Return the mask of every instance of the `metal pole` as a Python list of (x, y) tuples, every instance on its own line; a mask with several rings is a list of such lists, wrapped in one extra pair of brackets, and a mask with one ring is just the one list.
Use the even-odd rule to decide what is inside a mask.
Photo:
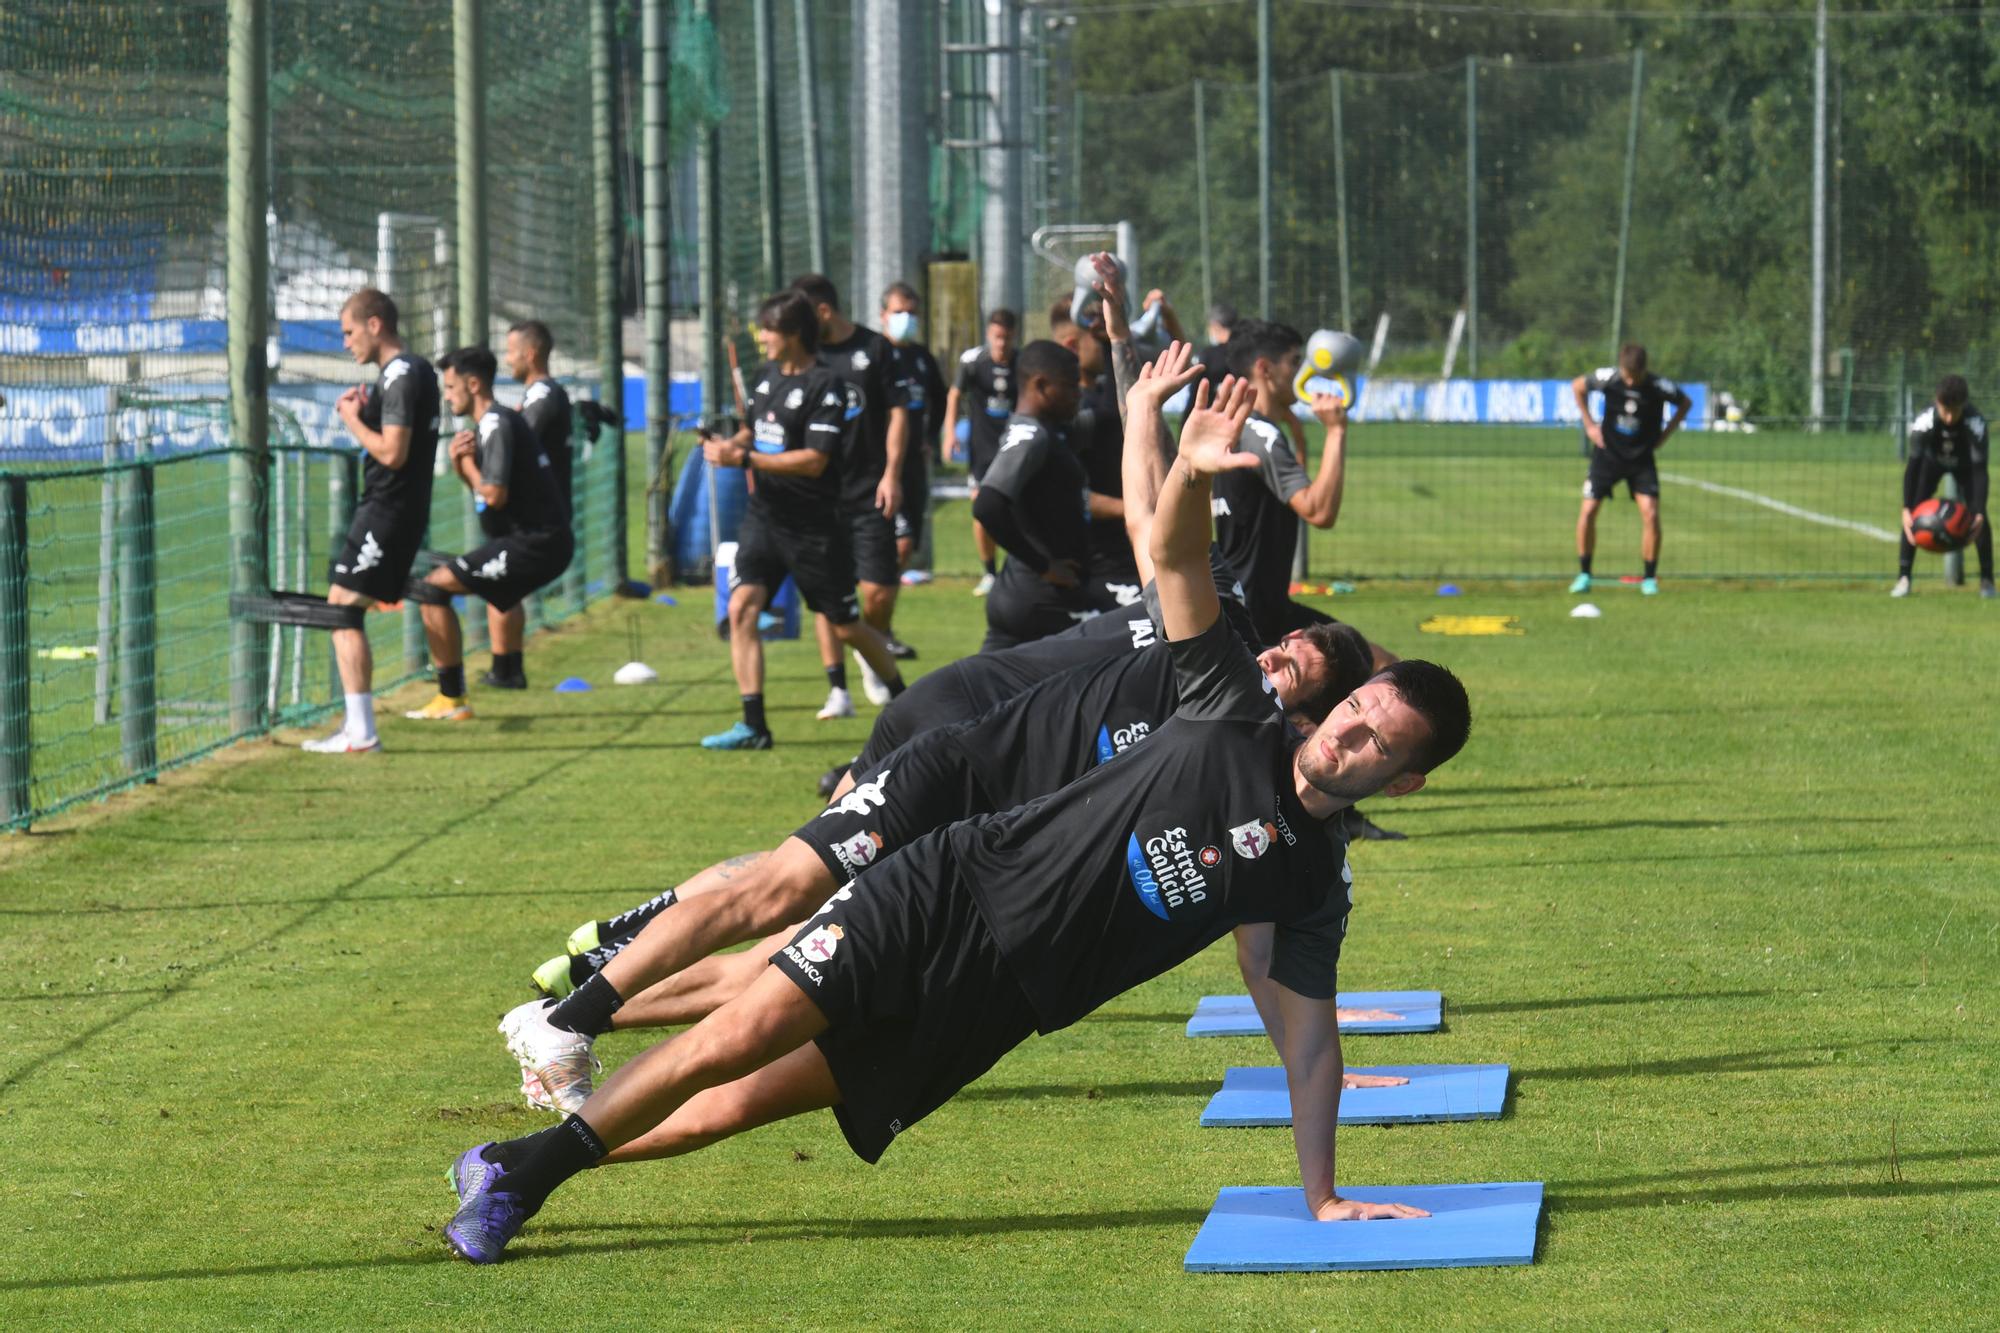
[[(722, 350), (722, 273), (720, 135), (715, 125), (702, 128), (697, 139), (696, 177), (698, 232), (698, 294), (702, 355), (702, 410), (707, 413), (721, 412), (730, 401)], [(704, 21), (710, 20), (712, 0), (695, 0), (696, 14)]]
[(1826, 327), (1827, 152), (1827, 8), (1824, 0), (1816, 5), (1814, 128), (1812, 196), (1812, 257), (1810, 335), (1810, 384), (1809, 407), (1813, 430), (1817, 431), (1825, 415)]
[(118, 425), (121, 403), (119, 391), (113, 388), (103, 453), (104, 470), (100, 484), (100, 519), (99, 574), (95, 677), (95, 724), (104, 726), (111, 717), (113, 681), (112, 668), (116, 650), (117, 583), (116, 578), (116, 465), (120, 453)]
[(618, 0), (591, 0), (591, 64), (593, 119), (593, 170), (597, 228), (596, 278), (597, 358), (600, 369), (599, 399), (618, 419), (603, 443), (609, 456), (598, 463), (598, 469), (609, 468), (615, 481), (609, 527), (611, 584), (621, 588), (627, 580), (626, 551), (627, 515), (625, 476), (626, 444), (621, 264), (622, 216), (619, 206), (616, 83), (614, 61), (616, 38), (612, 7)]
[(480, 0), (453, 0), (457, 223), (458, 338), (464, 345), (484, 345), (489, 337), (487, 268), (488, 264), (486, 193), (485, 78), (483, 55), (483, 28)]
[(812, 272), (825, 273), (827, 264), (825, 207), (817, 112), (818, 87), (812, 10), (807, 0), (794, 0), (794, 18), (798, 55), (798, 75), (803, 123), (804, 186), (808, 227), (808, 262)]
[(1016, 0), (987, 0), (985, 7), (985, 43), (991, 49), (985, 54), (987, 107), (985, 147), (980, 149), (986, 185), (980, 251), (983, 306), (988, 310), (1002, 306), (1021, 311), (1025, 302), (1025, 217), (1022, 206), (1022, 100), (1016, 50), (1019, 39), (1019, 10)]
[(1468, 56), (1466, 62), (1466, 125), (1467, 141), (1466, 164), (1467, 223), (1465, 264), (1466, 290), (1466, 340), (1468, 377), (1478, 377), (1477, 137), (1477, 56)]
[(1210, 223), (1210, 210), (1206, 145), (1205, 108), (1205, 86), (1203, 80), (1196, 79), (1193, 85), (1194, 107), (1195, 156), (1200, 259), (1204, 318), (1214, 304)]
[(1635, 47), (1633, 54), (1632, 86), (1614, 286), (1614, 299), (1611, 326), (1611, 357), (1607, 364), (1615, 365), (1622, 342), (1623, 308), (1627, 269), (1629, 240), (1636, 178), (1636, 159), (1642, 99), (1644, 47)]
[(775, 291), (783, 284), (779, 216), (782, 205), (780, 189), (773, 0), (752, 0), (753, 34), (757, 104), (757, 144), (761, 210), (761, 253), (766, 290)]
[(669, 210), (670, 151), (668, 133), (668, 0), (643, 0), (641, 7), (642, 75), (642, 244), (645, 330), (646, 429), (648, 468), (646, 527), (649, 577), (656, 586), (669, 582), (673, 576), (667, 519), (670, 455), (669, 281), (672, 225)]
[(157, 772), (157, 726), (155, 660), (156, 634), (154, 490), (154, 466), (146, 462), (118, 474), (118, 560), (121, 602), (118, 635), (118, 685), (122, 753), (127, 774), (150, 780)]
[(1257, 0), (1257, 109), (1258, 143), (1259, 310), (1262, 317), (1268, 319), (1272, 316), (1272, 137), (1271, 0)]
[[(929, 240), (928, 169), (912, 169), (911, 164), (927, 161), (928, 110), (920, 93), (925, 68), (920, 5), (914, 0), (864, 0), (855, 6), (854, 55), (855, 106), (858, 128), (853, 145), (854, 181), (871, 183), (856, 191), (853, 212), (855, 218), (850, 309), (865, 311), (890, 281), (910, 279)], [(1023, 234), (1017, 222), (1013, 234)], [(1018, 144), (1006, 151), (1021, 152)]]
[(1335, 186), (1337, 219), (1337, 247), (1340, 287), (1341, 329), (1351, 332), (1353, 328), (1349, 252), (1349, 237), (1344, 143), (1343, 106), (1341, 71), (1335, 69), (1330, 74)]
[[(228, 179), (227, 210), (228, 356), (234, 450), (229, 461), (231, 592), (261, 596), (270, 590), (264, 506), (269, 470), (266, 342), (268, 329), (268, 123), (267, 113), (269, 0), (229, 0), (227, 139)], [(237, 736), (265, 728), (263, 687), (267, 641), (260, 625), (241, 619), (230, 622), (230, 730)]]
[(0, 475), (0, 813), (9, 827), (26, 827), (32, 810), (32, 770), (33, 750), (30, 681), (31, 665), (29, 587), (28, 481), (25, 477)]

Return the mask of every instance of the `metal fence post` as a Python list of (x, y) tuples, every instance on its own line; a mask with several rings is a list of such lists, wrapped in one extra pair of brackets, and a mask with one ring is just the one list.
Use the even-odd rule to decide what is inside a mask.
[(784, 283), (779, 219), (782, 203), (779, 172), (778, 109), (773, 0), (752, 0), (753, 37), (757, 107), (757, 148), (760, 197), (760, 222), (761, 258), (767, 292), (778, 290)]
[(1346, 182), (1342, 82), (1341, 72), (1337, 69), (1330, 72), (1334, 168), (1337, 221), (1337, 253), (1339, 270), (1341, 325), (1343, 331), (1353, 332), (1349, 251), (1349, 233)]
[(117, 473), (119, 622), (118, 627), (118, 699), (123, 759), (127, 774), (149, 780), (156, 776), (158, 765), (156, 695), (156, 537), (154, 511), (155, 469), (151, 462), (142, 462)]
[(1259, 296), (1259, 315), (1268, 320), (1272, 315), (1272, 33), (1271, 0), (1257, 0), (1257, 73)]
[[(647, 513), (647, 553), (650, 579), (656, 586), (668, 582), (673, 575), (668, 524), (671, 483), (671, 416), (669, 346), (669, 314), (672, 223), (669, 211), (669, 175), (671, 170), (668, 117), (667, 0), (641, 0), (642, 63), (643, 301), (645, 324), (646, 431), (648, 466)], [(704, 400), (703, 411), (714, 411), (714, 404)]]
[[(626, 443), (621, 263), (622, 217), (619, 207), (616, 90), (614, 63), (616, 39), (611, 0), (591, 0), (593, 132), (593, 168), (596, 214), (596, 339), (600, 376), (599, 399), (618, 419), (596, 446), (585, 446), (590, 454), (607, 453), (609, 468), (623, 481)], [(627, 579), (625, 538), (627, 511), (624, 485), (616, 486), (610, 526), (610, 585), (621, 588)], [(579, 532), (577, 607), (587, 600), (587, 571), (581, 556), (582, 546)]]
[(1811, 219), (1811, 255), (1809, 355), (1810, 359), (1809, 396), (1810, 430), (1819, 431), (1825, 416), (1827, 212), (1826, 205), (1828, 171), (1827, 150), (1827, 5), (1821, 0), (1817, 5), (1814, 65), (1815, 76)]
[(1635, 47), (1633, 54), (1632, 86), (1614, 286), (1614, 297), (1611, 327), (1611, 355), (1607, 364), (1615, 365), (1622, 342), (1623, 306), (1626, 281), (1629, 241), (1636, 177), (1636, 158), (1642, 98), (1644, 54), (1643, 47)]
[(0, 809), (10, 827), (26, 827), (32, 808), (32, 745), (28, 584), (28, 483), (23, 477), (0, 476)]
[[(261, 595), (269, 591), (266, 495), (269, 479), (267, 375), (268, 287), (269, 120), (266, 114), (269, 0), (228, 0), (227, 186), (228, 355), (234, 446), (229, 462), (230, 587), (233, 594)], [(234, 735), (252, 734), (264, 729), (267, 637), (263, 626), (239, 618), (230, 624), (230, 721)]]
[(1466, 297), (1466, 341), (1468, 378), (1478, 378), (1478, 253), (1477, 164), (1477, 81), (1478, 59), (1475, 55), (1466, 58), (1466, 175), (1467, 221), (1465, 265)]
[(794, 19), (797, 43), (799, 96), (803, 118), (802, 141), (808, 236), (808, 261), (811, 271), (825, 273), (827, 266), (825, 207), (817, 114), (817, 75), (812, 19), (807, 0), (794, 0)]
[(1206, 137), (1205, 90), (1203, 79), (1196, 79), (1193, 84), (1196, 185), (1203, 308), (1204, 316), (1214, 306)]

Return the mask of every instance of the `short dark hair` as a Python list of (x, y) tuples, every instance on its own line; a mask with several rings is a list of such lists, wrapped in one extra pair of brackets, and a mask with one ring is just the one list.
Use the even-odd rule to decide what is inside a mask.
[(1015, 360), (1017, 384), (1025, 385), (1031, 378), (1039, 375), (1059, 382), (1080, 383), (1081, 374), (1079, 360), (1074, 352), (1051, 340), (1039, 339), (1028, 343), (1017, 355)]
[(1226, 346), (1226, 361), (1229, 371), (1240, 377), (1247, 377), (1259, 359), (1275, 361), (1304, 345), (1305, 339), (1296, 329), (1284, 324), (1260, 319), (1245, 319), (1232, 326), (1231, 336)]
[(1643, 344), (1634, 342), (1622, 344), (1618, 356), (1618, 366), (1620, 370), (1636, 375), (1642, 374), (1646, 371), (1648, 364), (1647, 350)]
[(1389, 665), (1380, 675), (1386, 678), (1402, 700), (1426, 719), (1430, 734), (1404, 764), (1404, 771), (1427, 773), (1454, 757), (1467, 741), (1471, 724), (1469, 699), (1461, 682), (1446, 667), (1418, 659), (1403, 659)]
[(521, 336), (537, 359), (546, 360), (554, 346), (552, 333), (545, 323), (536, 319), (528, 319), (510, 325), (509, 332)]
[(384, 334), (395, 334), (398, 330), (399, 314), (396, 304), (387, 293), (372, 287), (364, 287), (349, 297), (342, 307), (343, 311), (352, 312), (358, 321), (364, 322), (371, 318), (380, 320)]
[(1052, 303), (1049, 313), (1049, 321), (1052, 333), (1067, 326), (1074, 326), (1075, 322), (1071, 308), (1072, 304), (1070, 298), (1061, 298)]
[(915, 288), (907, 282), (899, 280), (892, 282), (885, 288), (882, 299), (885, 304), (892, 296), (921, 306), (921, 297)]
[(497, 374), (497, 361), (493, 352), (485, 346), (467, 346), (450, 351), (438, 361), (437, 368), (441, 371), (451, 371), (461, 376), (478, 379), (490, 388), (495, 383)]
[(809, 273), (794, 279), (791, 285), (792, 289), (800, 293), (813, 306), (825, 305), (836, 311), (842, 310), (837, 288), (830, 278), (822, 274)]
[(1304, 639), (1317, 648), (1326, 659), (1329, 669), (1325, 684), (1293, 705), (1293, 711), (1306, 715), (1316, 723), (1324, 719), (1339, 702), (1374, 676), (1373, 651), (1365, 636), (1351, 625), (1336, 621), (1307, 625), (1302, 631)]
[(1965, 405), (1969, 398), (1969, 387), (1965, 378), (1957, 374), (1950, 374), (1941, 379), (1936, 387), (1935, 398), (1937, 403), (1944, 408), (1955, 410)]
[(1236, 307), (1226, 301), (1218, 301), (1207, 309), (1206, 323), (1232, 331), (1240, 321), (1240, 316)]
[(808, 352), (817, 352), (819, 339), (819, 320), (811, 298), (796, 286), (766, 298), (757, 309), (755, 320), (757, 326), (797, 338)]
[(989, 313), (986, 322), (988, 326), (998, 326), (1011, 332), (1018, 330), (1019, 319), (1015, 312), (1006, 308), (996, 308)]

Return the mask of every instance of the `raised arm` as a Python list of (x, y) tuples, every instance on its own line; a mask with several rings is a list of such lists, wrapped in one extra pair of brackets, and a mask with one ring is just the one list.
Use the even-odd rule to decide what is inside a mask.
[(1157, 500), (1174, 444), (1164, 427), (1163, 405), (1170, 397), (1205, 374), (1204, 368), (1192, 360), (1192, 345), (1174, 342), (1159, 359), (1141, 369), (1126, 399), (1127, 412), (1121, 463), (1123, 517), (1142, 584), (1153, 581), (1154, 573), (1151, 549), (1151, 533)]
[(1313, 412), (1324, 428), (1325, 434), (1318, 471), (1310, 485), (1290, 497), (1288, 504), (1306, 523), (1323, 530), (1332, 528), (1337, 520), (1344, 492), (1345, 442), (1347, 423), (1346, 403), (1335, 394), (1314, 394), (1311, 405)]
[(1211, 498), (1213, 477), (1222, 471), (1258, 467), (1260, 459), (1235, 447), (1253, 406), (1249, 383), (1232, 378), (1224, 380), (1216, 407), (1210, 407), (1207, 383), (1200, 385), (1180, 439), (1177, 456), (1161, 489), (1152, 525), (1151, 550), (1164, 634), (1169, 641), (1196, 637), (1206, 631), (1220, 615), (1220, 605), (1209, 566), (1208, 548), (1212, 539)]

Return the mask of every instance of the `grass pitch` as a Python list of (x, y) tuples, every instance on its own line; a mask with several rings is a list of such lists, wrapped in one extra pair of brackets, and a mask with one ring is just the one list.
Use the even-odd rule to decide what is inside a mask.
[[(1342, 1131), (1339, 1178), (1369, 1184), (1544, 1179), (1549, 1199), (1534, 1267), (1324, 1276), (1186, 1276), (1179, 1260), (1220, 1185), (1296, 1182), (1288, 1133), (1196, 1127), (1224, 1066), (1272, 1059), (1258, 1041), (1188, 1041), (1180, 1027), (1200, 993), (1237, 988), (1227, 944), (1015, 1055), (868, 1168), (851, 1158), (825, 1114), (769, 1128), (679, 1161), (602, 1171), (561, 1191), (497, 1270), (448, 1259), (446, 1164), (465, 1145), (549, 1123), (524, 1109), (494, 1022), (577, 921), (627, 906), (722, 855), (773, 844), (813, 811), (812, 778), (859, 744), (868, 721), (813, 722), (825, 686), (808, 641), (771, 653), (773, 753), (707, 755), (693, 741), (734, 716), (734, 689), (699, 588), (678, 606), (603, 607), (531, 644), (527, 695), (475, 694), (478, 722), (449, 728), (388, 721), (378, 761), (327, 761), (261, 742), (0, 846), (7, 963), (0, 986), (0, 1322), (78, 1325), (721, 1326), (1321, 1327), (1361, 1317), (1415, 1326), (1977, 1325), (1991, 1318), (2000, 1155), (1992, 1089), (2000, 1082), (2000, 833), (1990, 670), (1997, 609), (1928, 581), (1908, 603), (1859, 587), (1750, 592), (1673, 584), (1656, 600), (1607, 588), (1602, 621), (1573, 621), (1554, 586), (1475, 585), (1453, 602), (1407, 585), (1369, 585), (1329, 606), (1401, 652), (1434, 656), (1463, 673), (1478, 710), (1472, 745), (1422, 793), (1375, 812), (1410, 842), (1360, 845), (1343, 985), (1443, 990), (1449, 1026), (1438, 1036), (1351, 1038), (1350, 1063), (1508, 1061), (1515, 1075), (1503, 1120)], [(949, 580), (907, 594), (898, 626), (930, 665), (977, 644), (981, 605)], [(1436, 612), (1519, 616), (1520, 637), (1438, 638), (1415, 627)], [(635, 614), (660, 685), (612, 688)], [(942, 514), (950, 559), (963, 541), (963, 506)], [(585, 696), (547, 691), (570, 673), (599, 683)], [(612, 1066), (640, 1048), (623, 1034), (600, 1046)]]

